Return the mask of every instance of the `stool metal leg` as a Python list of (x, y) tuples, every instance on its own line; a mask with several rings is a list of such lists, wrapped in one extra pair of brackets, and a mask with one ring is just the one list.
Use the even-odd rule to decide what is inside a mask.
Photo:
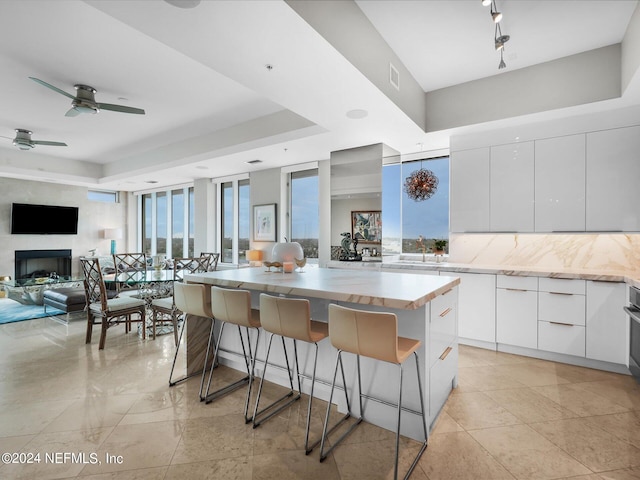
[[(169, 386), (171, 387), (201, 373), (200, 370), (185, 376), (177, 380), (173, 380), (173, 375), (176, 362), (179, 351), (179, 348), (184, 331), (186, 329), (187, 321), (188, 314), (185, 313), (183, 321), (183, 325), (179, 335), (178, 341), (175, 352), (169, 380)], [(215, 320), (213, 318), (211, 326), (209, 340), (205, 357), (204, 365), (202, 371), (202, 375), (206, 371), (206, 367), (215, 324)]]
[[(345, 377), (342, 359), (342, 350), (338, 350), (330, 395), (328, 402), (321, 441), (320, 462), (323, 462), (331, 451), (347, 436), (363, 421), (362, 412), (362, 400), (361, 393), (359, 392), (360, 415), (352, 426), (337, 440), (333, 444), (328, 450), (324, 451), (324, 445), (328, 436), (345, 421), (351, 417), (351, 407), (349, 402)], [(347, 405), (347, 413), (332, 427), (328, 430), (328, 424), (330, 411), (336, 380), (339, 365), (341, 370), (346, 401)], [(361, 387), (359, 361), (359, 356), (357, 356), (358, 372), (358, 382), (359, 390)]]
[(255, 366), (259, 341), (260, 329), (256, 327), (256, 338), (255, 347), (253, 353), (251, 353), (251, 345), (249, 329), (247, 326), (247, 338), (249, 349), (249, 354), (251, 358), (250, 372), (250, 376), (244, 410), (245, 424), (252, 422), (253, 418), (252, 416), (248, 416), (248, 412), (251, 395), (252, 388), (255, 378)]
[(314, 341), (315, 348), (315, 352), (313, 368), (311, 388), (307, 413), (306, 425), (305, 448), (305, 454), (308, 455), (320, 442), (322, 438), (318, 439), (313, 445), (309, 446), (310, 420), (312, 408), (312, 403), (314, 392), (318, 354), (319, 349), (318, 344)]
[[(275, 334), (271, 333), (268, 345), (263, 372), (259, 386), (258, 392), (254, 409), (253, 420), (253, 429), (257, 428), (262, 423), (278, 413), (302, 397), (298, 389), (297, 395), (289, 400), (289, 401), (278, 406), (283, 400), (293, 396), (295, 392), (293, 382), (293, 375), (289, 363), (284, 337), (281, 337), (284, 351), (285, 360), (290, 382), (290, 391), (286, 394), (261, 410), (258, 410), (265, 376), (272, 342), (274, 335)], [(295, 364), (298, 369), (296, 344), (294, 339)], [(275, 409), (261, 419), (257, 420), (260, 415), (275, 408)], [(297, 369), (298, 379), (298, 386), (300, 389), (299, 372)]]
[(414, 352), (419, 391), (423, 426), (425, 438), (420, 450), (416, 456), (405, 477), (405, 480), (408, 479), (423, 454), (427, 448), (428, 444), (428, 432), (426, 424), (426, 420), (424, 408), (424, 402), (422, 386), (420, 375), (419, 359), (417, 354), (418, 353)]
[[(205, 393), (200, 395), (201, 401), (205, 400), (207, 404), (211, 403), (214, 400), (228, 394), (252, 380), (251, 370), (251, 358), (247, 359), (247, 351), (245, 347), (243, 337), (239, 327), (240, 339), (248, 375), (240, 379), (213, 392), (210, 392), (210, 388), (214, 371), (213, 367), (210, 372)], [(222, 324), (218, 338), (213, 359), (214, 366), (218, 360), (219, 351), (224, 328), (226, 322), (222, 322)], [(251, 347), (249, 344), (249, 357), (251, 353)]]
[(402, 364), (398, 364), (399, 370), (399, 384), (398, 391), (397, 414), (396, 437), (396, 448), (394, 466), (394, 480), (397, 480), (398, 476), (399, 453), (400, 435), (401, 417), (402, 403), (402, 394), (403, 372), (403, 368)]

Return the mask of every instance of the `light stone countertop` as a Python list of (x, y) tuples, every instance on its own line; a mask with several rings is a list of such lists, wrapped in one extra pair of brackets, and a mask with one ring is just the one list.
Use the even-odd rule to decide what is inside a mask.
[(338, 269), (343, 269), (373, 271), (377, 270), (382, 271), (386, 269), (413, 271), (428, 271), (449, 272), (453, 275), (457, 273), (480, 273), (523, 276), (531, 276), (566, 279), (578, 279), (617, 282), (623, 282), (640, 289), (640, 272), (632, 271), (617, 271), (586, 269), (574, 269), (570, 268), (562, 269), (543, 267), (519, 266), (481, 265), (443, 262), (439, 263), (432, 261), (422, 262), (417, 258), (416, 260), (404, 260), (386, 261), (374, 264), (367, 262), (350, 262), (330, 261), (328, 267)]
[(417, 280), (415, 275), (410, 273), (395, 273), (387, 272), (332, 269), (328, 268), (307, 268), (302, 272), (286, 273), (265, 271), (264, 267), (225, 270), (196, 274), (185, 274), (185, 280), (191, 283), (199, 283), (252, 290), (293, 295), (402, 309), (417, 309), (460, 283), (460, 279), (456, 277), (440, 276), (426, 276)]

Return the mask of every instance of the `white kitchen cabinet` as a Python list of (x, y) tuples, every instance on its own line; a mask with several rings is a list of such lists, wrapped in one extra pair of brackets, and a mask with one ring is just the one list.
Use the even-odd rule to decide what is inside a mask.
[[(456, 273), (450, 274), (460, 277), (458, 305), (458, 337), (487, 342), (496, 343), (496, 275), (488, 274)], [(442, 272), (443, 276), (448, 273)]]
[(490, 225), (490, 178), (489, 167), (490, 151), (488, 147), (462, 151), (452, 152), (450, 156), (450, 228), (452, 232), (488, 232)]
[(490, 231), (495, 232), (534, 232), (534, 142), (529, 142), (490, 147)]
[(535, 140), (535, 232), (585, 231), (585, 226), (585, 134), (581, 134), (540, 140)]
[(628, 365), (629, 333), (628, 318), (623, 308), (627, 303), (627, 285), (623, 283), (587, 281), (586, 336), (586, 358), (605, 361), (619, 364)]
[(514, 277), (497, 275), (496, 302), (496, 338), (498, 343), (534, 349), (538, 349), (538, 326), (537, 277)]
[(430, 328), (429, 332), (430, 336), (429, 340), (430, 344), (430, 358), (429, 365), (430, 367), (442, 356), (455, 340), (457, 336), (457, 315), (458, 287), (453, 288), (434, 298), (430, 303)]
[(558, 323), (543, 321), (538, 321), (538, 349), (546, 351), (571, 355), (581, 357), (585, 357), (585, 327), (581, 325), (574, 325), (563, 323)]
[(637, 157), (640, 150), (640, 126), (629, 127), (589, 133), (586, 136), (586, 231), (640, 231), (640, 190), (637, 186), (640, 175), (640, 162)]
[(572, 279), (556, 279), (543, 277), (539, 279), (538, 294), (538, 349), (546, 351), (584, 357), (585, 353), (585, 339), (586, 335), (585, 320), (586, 299), (585, 294), (586, 288), (584, 280)]

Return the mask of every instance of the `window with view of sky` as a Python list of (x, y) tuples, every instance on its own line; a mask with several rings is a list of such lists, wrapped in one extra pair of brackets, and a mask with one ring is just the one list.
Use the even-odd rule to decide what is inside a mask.
[[(425, 239), (427, 248), (431, 247), (434, 239), (441, 239), (448, 240), (449, 234), (449, 157), (435, 158), (387, 165), (383, 166), (383, 178), (382, 182), (383, 202), (382, 210), (383, 220), (383, 253), (412, 253), (419, 252), (416, 242), (420, 235)], [(431, 198), (423, 201), (416, 201), (409, 198), (403, 187), (406, 178), (421, 167), (430, 170), (435, 174), (439, 181), (437, 191)]]

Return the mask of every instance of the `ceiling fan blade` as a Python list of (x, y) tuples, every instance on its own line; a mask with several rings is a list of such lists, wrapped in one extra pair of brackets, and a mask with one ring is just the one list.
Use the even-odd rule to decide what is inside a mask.
[(119, 105), (99, 103), (97, 105), (99, 109), (109, 110), (118, 112), (134, 114), (140, 114), (144, 115), (145, 113), (144, 109), (137, 108)]
[(48, 83), (44, 81), (34, 77), (28, 77), (32, 80), (50, 89), (70, 98), (73, 99), (76, 97), (72, 95)]
[(62, 142), (45, 141), (33, 140), (32, 143), (40, 145), (57, 146), (67, 146), (67, 144)]
[(72, 108), (66, 112), (65, 116), (70, 117), (74, 117), (79, 115), (80, 113), (79, 111), (74, 108)]

